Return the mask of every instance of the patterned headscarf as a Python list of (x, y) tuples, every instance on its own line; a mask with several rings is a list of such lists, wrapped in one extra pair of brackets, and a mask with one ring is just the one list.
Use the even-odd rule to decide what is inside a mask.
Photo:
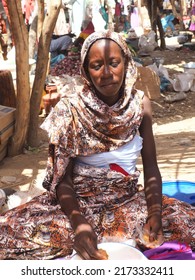
[(81, 72), (83, 76), (87, 81), (88, 79), (88, 78), (85, 72), (84, 66), (86, 57), (88, 53), (90, 48), (97, 40), (104, 39), (109, 39), (117, 43), (122, 50), (124, 54), (125, 59), (130, 63), (129, 67), (128, 67), (131, 74), (131, 79), (132, 83), (134, 83), (137, 77), (137, 70), (133, 62), (132, 58), (131, 53), (126, 43), (123, 38), (118, 34), (120, 33), (112, 32), (109, 30), (105, 30), (103, 31), (95, 32), (90, 35), (84, 42), (81, 51)]
[[(142, 104), (143, 92), (138, 91), (133, 87), (137, 78), (137, 69), (132, 59), (131, 53), (123, 38), (117, 33), (105, 30), (100, 32), (95, 32), (88, 36), (83, 45), (81, 52), (81, 74), (84, 80), (84, 85), (82, 90), (76, 90), (72, 94), (61, 99), (61, 100), (52, 111), (42, 126), (49, 132), (51, 143), (62, 146), (65, 148), (69, 155), (73, 156), (90, 154), (113, 150), (132, 140), (139, 128), (142, 118)], [(113, 106), (109, 106), (97, 97), (95, 88), (88, 78), (84, 66), (85, 60), (89, 50), (93, 43), (101, 39), (105, 39), (112, 40), (117, 43), (122, 50), (126, 61), (125, 65), (124, 92), (122, 96)]]
[[(76, 87), (74, 91), (61, 99), (52, 110), (42, 125), (43, 129), (47, 130), (50, 138), (49, 153), (46, 175), (43, 184), (45, 188), (50, 190), (54, 195), (56, 186), (62, 179), (70, 159), (82, 155), (87, 155), (114, 150), (126, 143), (132, 140), (137, 133), (143, 116), (143, 105), (142, 107), (143, 92), (135, 89), (134, 86), (137, 76), (137, 71), (129, 50), (125, 43), (118, 33), (112, 33), (109, 31), (96, 32), (87, 37), (83, 45), (81, 53), (81, 73), (84, 80), (84, 85), (82, 89)], [(123, 95), (113, 106), (109, 106), (97, 97), (96, 90), (87, 77), (83, 66), (90, 47), (95, 41), (104, 38), (115, 41), (120, 46), (124, 54), (126, 60), (125, 79), (123, 84), (124, 88)]]

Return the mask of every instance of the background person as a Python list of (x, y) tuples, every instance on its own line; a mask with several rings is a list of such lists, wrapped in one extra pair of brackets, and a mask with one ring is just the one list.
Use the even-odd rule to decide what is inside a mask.
[(114, 15), (115, 29), (117, 33), (118, 31), (118, 26), (120, 22), (120, 18), (122, 14), (121, 3), (119, 1), (115, 0), (115, 8)]
[(189, 30), (193, 32), (193, 36), (195, 37), (195, 3), (192, 4), (192, 9), (190, 15), (191, 20), (190, 23)]

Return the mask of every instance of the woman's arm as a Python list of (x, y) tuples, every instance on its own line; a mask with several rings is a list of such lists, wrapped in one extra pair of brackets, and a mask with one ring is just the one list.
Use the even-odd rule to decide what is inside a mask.
[(84, 259), (101, 259), (101, 256), (97, 250), (97, 237), (93, 230), (91, 226), (86, 219), (82, 214), (79, 209), (77, 198), (73, 188), (73, 182), (72, 178), (73, 174), (73, 168), (74, 162), (72, 158), (67, 167), (65, 176), (57, 188), (57, 196), (62, 210), (69, 219), (71, 223), (73, 229), (75, 233), (74, 248), (80, 256)]
[(140, 127), (140, 135), (143, 139), (143, 147), (141, 152), (143, 165), (144, 177), (144, 187), (146, 198), (148, 213), (148, 217), (147, 221), (148, 225), (148, 229), (150, 233), (149, 236), (150, 241), (157, 238), (157, 234), (162, 227), (161, 217), (162, 205), (162, 181), (160, 172), (158, 167), (156, 155), (156, 150), (154, 138), (152, 128), (152, 112), (151, 103), (149, 99), (145, 95), (143, 100), (144, 108), (144, 115), (143, 120)]
[(63, 179), (60, 183), (57, 188), (57, 196), (62, 210), (69, 219), (73, 228), (73, 230), (77, 230), (76, 229), (81, 222), (82, 224), (82, 216), (80, 212), (78, 202), (75, 193), (73, 189), (73, 183), (72, 179), (73, 173), (73, 161), (71, 158), (70, 161), (67, 167), (66, 172)]

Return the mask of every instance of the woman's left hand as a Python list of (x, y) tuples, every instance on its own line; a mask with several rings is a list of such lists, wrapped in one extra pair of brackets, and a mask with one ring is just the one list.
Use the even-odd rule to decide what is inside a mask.
[[(163, 234), (161, 216), (159, 215), (153, 215), (149, 217), (148, 217), (147, 221), (143, 228), (143, 238), (148, 244), (152, 244), (156, 247), (158, 245), (162, 244), (164, 237), (163, 239)], [(145, 245), (147, 245), (146, 243)]]

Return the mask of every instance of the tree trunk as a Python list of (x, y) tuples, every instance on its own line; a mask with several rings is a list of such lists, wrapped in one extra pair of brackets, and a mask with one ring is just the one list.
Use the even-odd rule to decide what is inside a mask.
[(164, 31), (162, 25), (161, 19), (159, 15), (157, 15), (157, 24), (160, 36), (160, 48), (163, 50), (167, 49), (166, 48), (166, 44), (164, 35)]
[(30, 103), (30, 122), (28, 134), (28, 146), (35, 147), (39, 145), (38, 130), (39, 121), (40, 105), (46, 77), (48, 63), (49, 55), (49, 50), (51, 39), (60, 9), (61, 5), (61, 0), (52, 0), (47, 10), (44, 20), (42, 31), (39, 39), (38, 48), (38, 52), (36, 68), (35, 79), (33, 85)]
[(11, 156), (17, 155), (23, 152), (23, 149), (26, 141), (27, 133), (29, 122), (30, 95), (29, 74), (29, 55), (28, 32), (22, 14), (21, 1), (13, 0), (7, 1), (7, 5), (10, 17), (10, 21), (12, 29), (12, 32), (15, 44), (16, 58), (16, 84), (17, 82), (16, 91), (17, 93), (16, 114), (15, 133), (11, 139), (10, 144), (8, 148), (8, 155)]
[(45, 6), (44, 2), (46, 1), (42, 0), (38, 0), (38, 15), (37, 30), (37, 38), (39, 38), (41, 34), (43, 26), (43, 24), (45, 16), (44, 12)]
[[(162, 1), (151, 0), (147, 0), (144, 2), (148, 11), (149, 19), (150, 17), (151, 26), (152, 30), (157, 34), (157, 27), (158, 25), (158, 28), (160, 36), (160, 41), (161, 41), (160, 45), (161, 49), (165, 49), (166, 48), (166, 44), (164, 36), (164, 33), (162, 25), (161, 20), (159, 13), (159, 10), (162, 4)], [(156, 36), (156, 42), (157, 40), (157, 35)]]
[(29, 58), (34, 59), (36, 50), (37, 33), (37, 29), (38, 15), (35, 15), (33, 19), (32, 23), (30, 27), (29, 34)]

